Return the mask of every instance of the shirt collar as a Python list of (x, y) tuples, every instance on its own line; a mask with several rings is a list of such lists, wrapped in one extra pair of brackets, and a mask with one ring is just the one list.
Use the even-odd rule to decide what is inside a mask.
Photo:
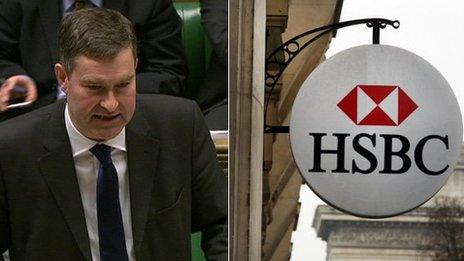
[(77, 130), (71, 120), (69, 113), (68, 106), (66, 103), (65, 110), (65, 123), (67, 132), (69, 137), (73, 155), (75, 157), (87, 151), (95, 145), (99, 143), (104, 144), (109, 146), (126, 152), (125, 126), (122, 130), (117, 136), (111, 139), (102, 142), (98, 142), (93, 140), (86, 137)]
[(74, 1), (75, 0), (63, 0), (63, 9), (65, 13), (66, 11), (67, 10), (73, 5)]

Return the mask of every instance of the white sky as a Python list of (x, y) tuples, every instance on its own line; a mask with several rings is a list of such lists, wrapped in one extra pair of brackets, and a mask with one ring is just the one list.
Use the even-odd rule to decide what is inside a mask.
[[(462, 111), (464, 107), (464, 82), (463, 78), (464, 72), (464, 25), (461, 18), (464, 14), (464, 1), (460, 0), (376, 0), (344, 0), (340, 21), (377, 17), (400, 21), (401, 25), (397, 30), (389, 26), (380, 32), (380, 43), (401, 47), (419, 55), (428, 61), (442, 73), (449, 83), (454, 91)], [(293, 244), (292, 261), (308, 260), (317, 261), (325, 260), (326, 252), (326, 243), (315, 236), (315, 230), (311, 227), (314, 213), (316, 206), (323, 203), (311, 190), (304, 186), (301, 191), (300, 198), (302, 205), (297, 229), (292, 238)], [(363, 25), (358, 25), (340, 29), (337, 33), (337, 37), (333, 40), (327, 53), (327, 57), (354, 46), (372, 43), (372, 29), (368, 28)]]

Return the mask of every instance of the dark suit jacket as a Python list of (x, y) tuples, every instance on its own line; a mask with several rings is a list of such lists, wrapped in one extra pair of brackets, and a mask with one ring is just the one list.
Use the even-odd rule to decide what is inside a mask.
[[(54, 73), (54, 65), (58, 60), (57, 27), (62, 18), (62, 0), (0, 0), (0, 78), (7, 78), (13, 75), (26, 74), (35, 80), (38, 88), (39, 97), (46, 100), (39, 100), (36, 107), (53, 102), (56, 95), (57, 82)], [(131, 20), (134, 26), (139, 44), (139, 62), (137, 70), (137, 92), (142, 93), (159, 93), (179, 96), (183, 95), (183, 82), (186, 78), (187, 70), (186, 60), (181, 40), (181, 21), (170, 0), (103, 0), (103, 7), (119, 11)]]
[(227, 129), (227, 116), (228, 80), (228, 23), (227, 19), (228, 15), (228, 4), (227, 0), (200, 0), (201, 8), (201, 18), (203, 26), (213, 47), (212, 57), (202, 85), (199, 89), (195, 98), (206, 117), (207, 122), (210, 129)]
[[(202, 245), (210, 260), (227, 260), (227, 178), (218, 165), (214, 147), (199, 110), (193, 102), (180, 98), (158, 95), (147, 95), (138, 98), (135, 115), (126, 129), (132, 224), (136, 260), (189, 260), (191, 255), (190, 242), (190, 232), (202, 231)], [(91, 260), (91, 254), (80, 194), (74, 168), (71, 148), (64, 121), (64, 102), (59, 102), (0, 124), (0, 252), (9, 249), (12, 260)]]

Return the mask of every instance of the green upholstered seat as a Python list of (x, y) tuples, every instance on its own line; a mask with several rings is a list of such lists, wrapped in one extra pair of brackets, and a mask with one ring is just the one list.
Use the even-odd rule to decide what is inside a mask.
[(201, 24), (201, 18), (199, 2), (175, 2), (174, 4), (177, 11), (183, 22), (182, 33), (182, 42), (185, 48), (188, 62), (189, 74), (186, 84), (186, 96), (192, 99), (196, 95), (198, 90), (202, 84), (206, 71), (208, 67), (212, 51), (211, 45), (207, 37)]

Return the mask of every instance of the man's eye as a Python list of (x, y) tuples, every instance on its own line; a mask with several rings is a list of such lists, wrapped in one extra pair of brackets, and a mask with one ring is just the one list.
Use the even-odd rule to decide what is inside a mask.
[(123, 82), (125, 83), (121, 83), (116, 86), (118, 88), (124, 88), (128, 86), (129, 86), (130, 83), (128, 82)]

